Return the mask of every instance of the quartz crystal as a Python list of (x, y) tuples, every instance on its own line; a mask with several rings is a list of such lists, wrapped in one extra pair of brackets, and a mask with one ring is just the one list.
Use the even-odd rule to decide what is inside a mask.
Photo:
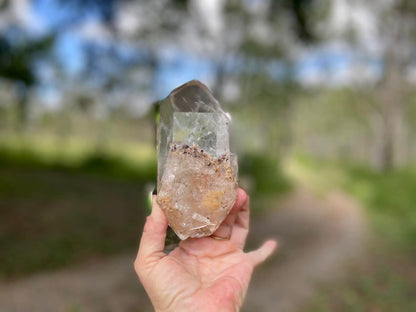
[(190, 237), (201, 237), (213, 234), (230, 211), (237, 198), (238, 189), (236, 180), (237, 176), (237, 164), (235, 156), (230, 154), (228, 126), (230, 121), (229, 115), (222, 111), (218, 102), (212, 95), (207, 87), (198, 81), (191, 81), (173, 90), (167, 98), (160, 102), (160, 116), (158, 128), (158, 189), (157, 201), (166, 215), (170, 226), (181, 240)]

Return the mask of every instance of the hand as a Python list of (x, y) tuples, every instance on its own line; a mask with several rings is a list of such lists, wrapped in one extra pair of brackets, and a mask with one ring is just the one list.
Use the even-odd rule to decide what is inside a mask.
[[(153, 197), (151, 215), (147, 218), (135, 264), (135, 269), (154, 307), (156, 312), (169, 311), (199, 311), (203, 312), (214, 311), (238, 311), (243, 302), (254, 267), (262, 262), (273, 253), (277, 243), (272, 240), (266, 241), (259, 249), (247, 253), (243, 251), (249, 229), (249, 198), (243, 190), (239, 189), (238, 198), (230, 213), (212, 237), (190, 238), (180, 242), (179, 246), (166, 255), (163, 251), (168, 222), (163, 212), (156, 202), (156, 196)], [(218, 240), (214, 237), (230, 238), (225, 240)]]

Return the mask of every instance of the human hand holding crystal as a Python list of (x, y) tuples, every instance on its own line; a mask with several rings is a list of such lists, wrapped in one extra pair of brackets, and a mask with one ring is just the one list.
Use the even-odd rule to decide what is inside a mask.
[(179, 246), (168, 254), (163, 252), (168, 221), (153, 196), (152, 205), (152, 213), (146, 220), (135, 265), (135, 269), (154, 307), (156, 312), (169, 311), (199, 311), (203, 312), (214, 311), (238, 311), (243, 303), (254, 267), (265, 261), (272, 254), (276, 247), (276, 241), (268, 240), (259, 249), (247, 253), (243, 251), (249, 229), (249, 198), (243, 190), (239, 188), (238, 197), (230, 213), (214, 234), (210, 237), (196, 238), (190, 238), (180, 242)]

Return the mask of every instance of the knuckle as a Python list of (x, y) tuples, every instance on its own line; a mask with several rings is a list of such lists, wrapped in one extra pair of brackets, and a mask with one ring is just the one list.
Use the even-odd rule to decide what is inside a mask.
[(137, 257), (134, 262), (134, 267), (135, 271), (139, 276), (140, 269), (141, 271), (141, 265), (140, 261), (141, 262), (139, 257)]
[(144, 255), (139, 252), (138, 256), (137, 257), (134, 262), (134, 267), (135, 271), (139, 277), (140, 278), (141, 278), (149, 271), (149, 267), (150, 269), (152, 263), (150, 258), (149, 257)]
[(142, 256), (139, 250), (139, 253), (136, 258), (134, 262), (134, 268), (136, 272), (139, 276), (143, 274), (143, 271), (146, 265), (145, 260), (143, 256), (143, 254)]

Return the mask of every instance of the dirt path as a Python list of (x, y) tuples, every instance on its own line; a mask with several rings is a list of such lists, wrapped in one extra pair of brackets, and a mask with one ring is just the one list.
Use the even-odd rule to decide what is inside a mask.
[(343, 265), (348, 261), (358, 257), (363, 249), (365, 240), (365, 220), (359, 205), (342, 192), (334, 192), (324, 199), (319, 199), (305, 190), (299, 189), (281, 204), (281, 209), (275, 211), (273, 215), (268, 215), (253, 224), (252, 229), (259, 237), (264, 237), (272, 233), (277, 237), (281, 243), (279, 253), (254, 274), (243, 311), (286, 312), (299, 311), (313, 294), (314, 287), (319, 283), (337, 278), (342, 274)]
[[(279, 238), (281, 246), (278, 254), (255, 272), (243, 311), (269, 311), (290, 312), (299, 310), (312, 294), (314, 287), (317, 283), (335, 278), (342, 272), (342, 265), (345, 261), (358, 256), (363, 246), (365, 225), (363, 216), (358, 205), (341, 192), (333, 193), (327, 198), (321, 200), (304, 189), (299, 189), (275, 205), (280, 209), (272, 210), (265, 215), (253, 219), (249, 245), (256, 245), (266, 237), (274, 236)], [(24, 312), (28, 311), (57, 312), (76, 312), (89, 311), (93, 312), (118, 311), (152, 311), (149, 302), (133, 271), (132, 265), (135, 253), (127, 253), (106, 260), (92, 261), (83, 265), (49, 273), (45, 273), (9, 283), (0, 283), (0, 312)]]
[(39, 274), (31, 277), (6, 284), (0, 284), (0, 312), (6, 312), (72, 312), (95, 311), (105, 312), (110, 311), (150, 311), (150, 304), (133, 270), (134, 253), (127, 253), (106, 260), (94, 261), (78, 266), (49, 273)]

